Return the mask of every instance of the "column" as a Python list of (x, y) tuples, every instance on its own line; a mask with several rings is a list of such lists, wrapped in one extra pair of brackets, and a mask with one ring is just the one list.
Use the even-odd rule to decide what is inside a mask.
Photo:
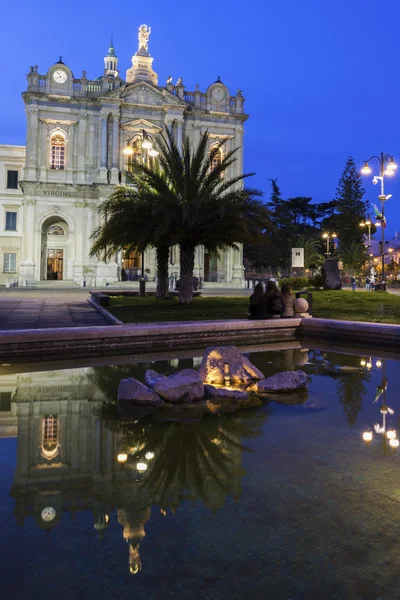
[(119, 147), (119, 115), (115, 114), (113, 116), (112, 148), (112, 159), (111, 180), (111, 184), (118, 184), (118, 177), (119, 169), (118, 171)]
[(200, 278), (201, 268), (201, 247), (197, 245), (195, 252), (195, 257), (193, 275), (199, 278)]
[(233, 287), (244, 287), (245, 282), (244, 277), (243, 252), (243, 245), (239, 243), (239, 249), (233, 249), (231, 250), (233, 258), (232, 283)]
[(84, 282), (84, 277), (83, 270), (84, 266), (83, 259), (83, 242), (85, 233), (90, 234), (85, 231), (85, 212), (84, 203), (80, 198), (75, 204), (75, 211), (76, 217), (73, 237), (70, 231), (70, 240), (71, 256), (72, 258), (73, 242), (75, 246), (74, 251), (75, 256), (72, 265), (72, 276), (74, 283), (83, 286)]
[(66, 182), (72, 185), (73, 181), (73, 172), (75, 165), (74, 157), (75, 151), (75, 129), (74, 125), (69, 125), (69, 139), (67, 140), (66, 157)]
[(33, 283), (40, 277), (40, 273), (36, 275), (35, 270), (34, 249), (35, 233), (34, 221), (36, 206), (36, 200), (32, 199), (26, 199), (24, 205), (24, 217), (22, 253), (22, 259), (20, 263), (19, 284), (23, 286)]
[(101, 152), (101, 167), (106, 169), (107, 165), (107, 123), (108, 119), (106, 115), (102, 115), (102, 131)]
[(49, 149), (47, 137), (48, 130), (48, 126), (46, 122), (41, 122), (40, 129), (40, 182), (46, 182), (47, 178), (47, 171), (49, 164), (50, 159), (49, 154)]
[(177, 127), (176, 134), (176, 141), (178, 148), (179, 152), (182, 152), (182, 133), (183, 121), (179, 120), (177, 120), (176, 123)]
[(31, 181), (36, 180), (37, 152), (37, 141), (39, 121), (38, 118), (38, 105), (29, 104), (27, 107), (27, 125), (26, 148), (26, 161), (25, 166), (24, 179)]
[(80, 185), (85, 183), (85, 179), (87, 156), (87, 122), (88, 118), (87, 115), (81, 115), (78, 126), (78, 134), (77, 147), (78, 151), (77, 158), (77, 181)]
[(100, 179), (100, 183), (108, 183), (107, 174), (107, 132), (108, 118), (108, 114), (101, 113), (101, 156)]

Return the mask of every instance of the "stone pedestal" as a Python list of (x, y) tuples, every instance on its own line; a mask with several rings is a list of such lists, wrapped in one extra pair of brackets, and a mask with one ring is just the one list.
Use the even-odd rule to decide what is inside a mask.
[(118, 281), (118, 266), (116, 262), (104, 263), (106, 262), (99, 262), (96, 264), (95, 287), (102, 287), (108, 284), (114, 283)]
[(99, 182), (105, 184), (109, 183), (108, 182), (108, 169), (104, 167), (101, 167), (99, 171)]
[(83, 269), (84, 267), (83, 263), (79, 262), (75, 262), (73, 265), (73, 280), (76, 284), (80, 285), (80, 283), (83, 279), (84, 278), (83, 273)]
[(32, 260), (25, 260), (20, 263), (19, 276), (19, 285), (23, 286), (30, 285), (36, 282), (35, 269), (35, 262)]
[(113, 185), (118, 185), (119, 183), (119, 172), (117, 168), (112, 168), (111, 171), (111, 178), (110, 183)]

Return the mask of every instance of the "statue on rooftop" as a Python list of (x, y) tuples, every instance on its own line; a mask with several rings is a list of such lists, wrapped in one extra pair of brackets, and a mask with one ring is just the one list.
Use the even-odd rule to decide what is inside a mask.
[(151, 28), (144, 24), (142, 24), (139, 28), (138, 34), (138, 38), (139, 42), (138, 45), (138, 49), (144, 48), (147, 52), (148, 50), (148, 45), (149, 37), (151, 32)]

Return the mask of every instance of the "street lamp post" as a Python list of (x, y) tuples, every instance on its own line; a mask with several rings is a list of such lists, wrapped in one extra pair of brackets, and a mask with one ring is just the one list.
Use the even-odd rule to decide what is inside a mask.
[(330, 252), (330, 239), (334, 240), (338, 236), (334, 233), (330, 234), (331, 233), (323, 233), (322, 237), (325, 239), (326, 239), (327, 245), (327, 252), (326, 250), (327, 259), (329, 258)]
[[(123, 149), (123, 153), (128, 157), (128, 167), (127, 172), (130, 173), (132, 169), (132, 158), (136, 151), (137, 160), (142, 161), (145, 166), (150, 158), (156, 158), (160, 153), (153, 147), (154, 141), (151, 135), (144, 130), (140, 133), (135, 133), (131, 138), (127, 139), (125, 148)], [(144, 260), (144, 250), (141, 253), (141, 274), (139, 295), (144, 296), (145, 294), (145, 281)]]
[(368, 243), (368, 263), (369, 275), (371, 275), (371, 255), (372, 257), (371, 250), (372, 245), (371, 242), (371, 229), (372, 225), (375, 225), (375, 227), (379, 227), (382, 225), (379, 221), (373, 224), (368, 216), (365, 220), (360, 223), (361, 228), (362, 227), (367, 227), (368, 229), (368, 237), (367, 235)]
[(381, 153), (379, 156), (372, 156), (366, 161), (364, 161), (364, 165), (361, 171), (362, 174), (367, 175), (371, 174), (372, 170), (369, 166), (369, 162), (376, 159), (379, 163), (380, 172), (379, 176), (374, 176), (373, 183), (376, 184), (380, 181), (381, 187), (381, 192), (378, 198), (381, 203), (381, 211), (379, 219), (380, 219), (382, 226), (381, 260), (382, 262), (382, 283), (384, 283), (384, 271), (385, 263), (384, 265), (385, 257), (384, 249), (385, 225), (386, 222), (385, 217), (385, 208), (384, 203), (392, 196), (390, 195), (386, 196), (384, 188), (385, 176), (392, 176), (397, 168), (397, 165), (394, 161), (393, 155)]

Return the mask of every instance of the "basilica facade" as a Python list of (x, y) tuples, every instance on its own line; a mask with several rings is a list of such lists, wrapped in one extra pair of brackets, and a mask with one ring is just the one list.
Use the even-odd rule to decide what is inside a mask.
[[(228, 178), (242, 174), (243, 162), (244, 100), (239, 89), (234, 97), (219, 78), (202, 93), (197, 85), (195, 91), (187, 91), (181, 77), (174, 83), (168, 78), (165, 85), (160, 85), (149, 50), (150, 27), (143, 25), (139, 27), (138, 48), (123, 79), (120, 74), (118, 59), (112, 42), (104, 60), (103, 74), (95, 80), (88, 79), (85, 70), (78, 79), (61, 58), (41, 75), (36, 65), (29, 68), (27, 90), (23, 93), (27, 122), (26, 148), (19, 146), (0, 146), (0, 201), (3, 206), (0, 225), (0, 259), (2, 266), (0, 284), (12, 279), (18, 280), (19, 285), (34, 285), (42, 281), (69, 281), (78, 285), (102, 286), (120, 281), (122, 269), (126, 280), (134, 280), (145, 271), (149, 280), (154, 280), (156, 272), (155, 251), (151, 248), (143, 255), (129, 254), (122, 248), (112, 260), (90, 257), (91, 234), (99, 224), (98, 205), (119, 185), (129, 185), (129, 160), (144, 159), (144, 141), (152, 140), (155, 153), (157, 136), (168, 128), (172, 132), (179, 146), (186, 135), (195, 145), (204, 131), (210, 133), (210, 149), (223, 140), (223, 145), (214, 160), (221, 160), (225, 152), (238, 148), (237, 161), (229, 167)], [(243, 287), (243, 256), (241, 249), (233, 249), (220, 254), (218, 258), (209, 255), (200, 247), (196, 250), (195, 273), (207, 285), (221, 287)], [(170, 259), (170, 277), (179, 278), (179, 249), (173, 248)], [(127, 143), (131, 149), (131, 156), (126, 154)]]

